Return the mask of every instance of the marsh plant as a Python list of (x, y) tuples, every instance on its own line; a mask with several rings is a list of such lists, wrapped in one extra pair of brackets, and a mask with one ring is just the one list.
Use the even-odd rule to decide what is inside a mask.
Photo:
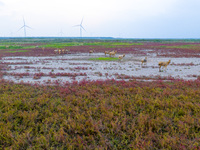
[(59, 80), (53, 82), (47, 81), (48, 85), (36, 84), (32, 85), (23, 83), (17, 84), (9, 82), (0, 79), (0, 104), (1, 108), (0, 115), (0, 149), (7, 149), (73, 149), (144, 149), (200, 149), (200, 144), (199, 134), (200, 128), (200, 105), (199, 101), (200, 97), (200, 79), (193, 81), (174, 80), (173, 82), (164, 82), (160, 81), (152, 82), (140, 82), (134, 81), (128, 82), (111, 80), (99, 81), (91, 81), (83, 80), (80, 82), (75, 81), (72, 83), (66, 82), (61, 84)]

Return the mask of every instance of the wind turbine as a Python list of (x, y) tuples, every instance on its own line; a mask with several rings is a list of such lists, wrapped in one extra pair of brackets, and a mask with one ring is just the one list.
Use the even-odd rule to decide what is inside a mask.
[(82, 25), (83, 21), (83, 17), (82, 20), (80, 24), (73, 26), (74, 27), (78, 27), (79, 25), (80, 29), (80, 37), (82, 37), (82, 28), (85, 32), (86, 31)]
[(58, 36), (61, 36), (62, 38), (63, 34), (62, 28), (61, 30), (58, 34)]
[(18, 31), (22, 29), (23, 27), (24, 29), (24, 37), (26, 37), (26, 27), (31, 29), (33, 29), (25, 24), (24, 16), (23, 18), (23, 22), (24, 24)]

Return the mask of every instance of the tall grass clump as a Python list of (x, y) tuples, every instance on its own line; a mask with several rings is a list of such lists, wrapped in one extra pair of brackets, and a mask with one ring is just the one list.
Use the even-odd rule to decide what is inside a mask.
[(152, 82), (143, 82), (133, 81), (129, 82), (112, 80), (100, 81), (85, 81), (69, 83), (50, 85), (32, 85), (23, 83), (17, 84), (1, 80), (0, 83), (0, 149), (200, 149), (200, 96), (200, 80), (192, 81), (182, 81), (164, 82), (160, 81)]

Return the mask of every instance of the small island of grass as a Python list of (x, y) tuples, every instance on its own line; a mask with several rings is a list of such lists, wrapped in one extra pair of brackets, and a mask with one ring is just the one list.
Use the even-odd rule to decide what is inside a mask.
[(120, 60), (118, 58), (114, 57), (99, 57), (97, 58), (91, 58), (88, 60), (92, 60), (103, 61), (113, 61)]

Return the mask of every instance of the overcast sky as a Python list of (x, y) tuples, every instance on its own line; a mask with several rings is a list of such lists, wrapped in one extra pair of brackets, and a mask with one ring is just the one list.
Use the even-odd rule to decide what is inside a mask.
[(135, 38), (200, 38), (200, 0), (0, 0), (0, 36), (24, 36), (24, 30), (19, 30), (23, 25), (23, 16), (26, 24), (33, 29), (27, 29), (27, 36), (60, 36), (75, 37), (80, 36), (80, 28), (72, 26), (80, 24), (83, 18), (82, 26), (87, 30), (82, 32), (82, 36), (87, 37), (112, 37)]

